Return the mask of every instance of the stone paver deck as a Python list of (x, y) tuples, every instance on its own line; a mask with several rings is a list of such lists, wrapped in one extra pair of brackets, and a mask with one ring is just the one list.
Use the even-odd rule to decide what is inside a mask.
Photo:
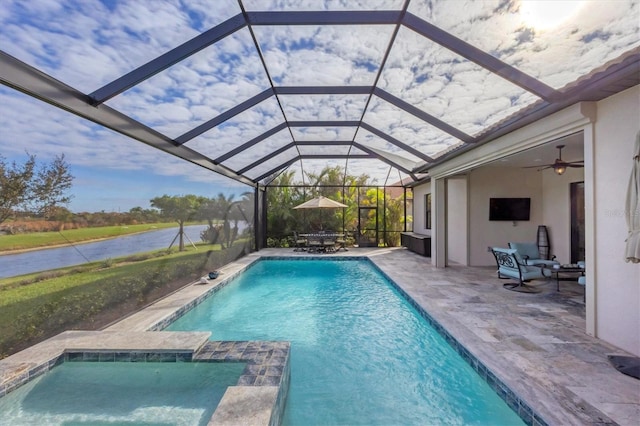
[[(537, 282), (542, 291), (536, 294), (517, 293), (503, 289), (493, 267), (473, 267), (453, 266), (441, 269), (432, 266), (429, 259), (400, 248), (396, 249), (356, 249), (323, 256), (367, 256), (480, 363), (537, 413), (546, 422), (553, 425), (588, 425), (603, 424), (638, 425), (640, 417), (640, 381), (620, 373), (612, 367), (607, 358), (609, 354), (630, 355), (619, 349), (585, 333), (583, 288), (575, 283), (563, 282), (560, 291), (556, 291), (555, 281)], [(208, 333), (150, 332), (171, 320), (185, 305), (192, 306), (261, 256), (310, 256), (303, 252), (294, 252), (290, 249), (266, 249), (223, 267), (221, 277), (206, 284), (194, 284), (115, 324), (103, 332), (68, 332), (0, 361), (0, 379), (28, 373), (36, 365), (46, 365), (59, 351), (124, 349), (128, 340), (135, 348), (181, 350), (185, 348), (194, 352), (194, 358), (224, 356), (215, 344), (205, 343)], [(286, 381), (287, 374), (276, 379), (265, 373), (250, 384), (251, 378), (228, 390), (228, 397), (212, 419), (212, 424), (234, 424), (250, 418), (262, 424), (275, 422), (268, 407), (284, 404), (283, 394), (278, 395), (271, 381)], [(242, 409), (242, 401), (247, 402), (254, 394), (256, 411)]]
[[(543, 290), (536, 294), (524, 294), (503, 289), (504, 280), (498, 280), (495, 267), (452, 266), (445, 268), (434, 268), (429, 259), (400, 248), (396, 249), (352, 249), (334, 255), (341, 256), (365, 255), (369, 257), (376, 265), (476, 358), (551, 425), (579, 425), (612, 424), (636, 426), (640, 424), (640, 381), (620, 373), (612, 367), (606, 356), (610, 354), (630, 355), (621, 349), (586, 334), (584, 298), (584, 288), (573, 282), (563, 282), (557, 292), (555, 280), (533, 282)], [(309, 256), (308, 254), (279, 249), (260, 250), (262, 256)]]
[(543, 291), (534, 295), (509, 291), (502, 288), (503, 280), (499, 280), (493, 267), (486, 268), (455, 266), (442, 269), (432, 267), (425, 259), (403, 249), (372, 257), (375, 263), (462, 344), (550, 424), (561, 425), (611, 424), (640, 425), (640, 381), (620, 373), (610, 364), (606, 355), (613, 354), (631, 355), (616, 347), (586, 334), (584, 307), (584, 288), (574, 282), (563, 282), (558, 293), (555, 280), (535, 282)]

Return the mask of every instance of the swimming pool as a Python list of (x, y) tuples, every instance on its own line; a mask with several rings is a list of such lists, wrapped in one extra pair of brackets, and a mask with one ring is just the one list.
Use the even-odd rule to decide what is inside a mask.
[(187, 426), (207, 424), (228, 386), (235, 385), (246, 364), (241, 363), (175, 362), (64, 362), (37, 378), (32, 380), (0, 399), (0, 423), (14, 426), (43, 424), (66, 425), (76, 424), (113, 425), (182, 425)]
[(212, 331), (212, 340), (286, 340), (291, 342), (291, 382), (284, 418), (284, 425), (336, 424), (510, 424), (523, 424), (521, 419), (398, 292), (368, 260), (325, 259), (259, 260), (233, 281), (169, 326), (168, 330), (194, 330)]

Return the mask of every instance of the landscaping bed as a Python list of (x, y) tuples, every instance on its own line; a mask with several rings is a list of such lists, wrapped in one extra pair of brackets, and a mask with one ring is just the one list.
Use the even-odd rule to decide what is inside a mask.
[(68, 329), (98, 330), (125, 316), (194, 281), (208, 271), (217, 269), (245, 254), (245, 241), (238, 241), (230, 249), (222, 250), (218, 246), (202, 245), (180, 253), (157, 252), (112, 260), (107, 265), (103, 262), (77, 268), (68, 268), (24, 277), (0, 280), (0, 359)]

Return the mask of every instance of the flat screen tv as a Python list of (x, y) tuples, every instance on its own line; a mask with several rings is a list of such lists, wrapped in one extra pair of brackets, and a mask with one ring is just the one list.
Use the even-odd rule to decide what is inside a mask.
[(530, 198), (490, 198), (490, 204), (489, 221), (530, 221)]

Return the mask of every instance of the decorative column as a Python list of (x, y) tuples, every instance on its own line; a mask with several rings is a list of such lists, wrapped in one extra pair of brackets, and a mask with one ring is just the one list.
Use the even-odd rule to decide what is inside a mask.
[(432, 179), (431, 183), (432, 203), (432, 248), (431, 253), (432, 263), (435, 267), (442, 268), (446, 267), (447, 259), (446, 236), (446, 207), (447, 203), (446, 190), (446, 178), (440, 178), (438, 179)]

